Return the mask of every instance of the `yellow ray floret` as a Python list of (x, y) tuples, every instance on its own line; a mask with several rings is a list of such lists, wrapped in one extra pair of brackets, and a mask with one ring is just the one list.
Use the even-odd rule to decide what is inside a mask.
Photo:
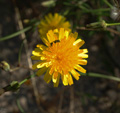
[(42, 38), (46, 38), (46, 35), (49, 30), (59, 29), (60, 28), (69, 29), (71, 25), (70, 24), (67, 20), (66, 22), (66, 18), (61, 15), (60, 15), (57, 13), (53, 14), (53, 16), (50, 12), (46, 17), (45, 15), (45, 18), (41, 20), (39, 26), (38, 24), (38, 29), (42, 40), (43, 40), (44, 43), (46, 40)]
[[(53, 30), (49, 30), (47, 34), (46, 42), (46, 46), (40, 45), (38, 44), (34, 51), (32, 52), (33, 56), (31, 58), (34, 60), (38, 60), (38, 62), (33, 65), (33, 69), (38, 69), (37, 74), (38, 76), (44, 74), (44, 80), (48, 83), (52, 80), (53, 84), (54, 82), (54, 87), (56, 87), (59, 85), (60, 77), (64, 86), (73, 84), (73, 77), (77, 80), (79, 80), (80, 75), (79, 72), (86, 73), (86, 70), (80, 65), (85, 65), (87, 64), (87, 60), (83, 58), (88, 58), (88, 56), (87, 54), (88, 50), (86, 49), (80, 49), (80, 48), (85, 42), (81, 39), (77, 39), (77, 35), (79, 35), (75, 32), (76, 33), (71, 33), (63, 28)], [(57, 14), (56, 17), (57, 19)]]

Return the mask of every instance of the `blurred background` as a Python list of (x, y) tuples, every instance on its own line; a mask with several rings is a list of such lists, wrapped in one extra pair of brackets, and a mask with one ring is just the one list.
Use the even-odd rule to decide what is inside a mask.
[[(116, 77), (120, 77), (120, 26), (111, 26), (104, 29), (101, 25), (101, 21), (105, 21), (107, 23), (120, 23), (120, 10), (116, 1), (110, 0), (47, 0), (49, 1), (41, 0), (0, 0), (0, 38), (11, 34), (16, 32), (21, 29), (31, 25), (32, 22), (39, 21), (47, 14), (56, 12), (66, 17), (67, 20), (71, 23), (73, 32), (77, 31), (80, 39), (81, 38), (86, 42), (82, 48), (88, 48), (89, 53), (88, 64), (84, 67), (87, 71), (87, 73), (95, 73), (107, 75), (112, 75)], [(0, 96), (0, 113), (120, 113), (120, 83), (115, 81), (102, 78), (89, 77), (86, 73), (86, 76), (81, 76), (79, 81), (74, 80), (74, 84), (70, 87), (71, 86), (66, 87), (60, 84), (58, 88), (54, 88), (52, 83), (48, 84), (43, 81), (43, 76), (39, 77), (35, 77), (32, 81), (28, 81), (21, 87), (19, 91), (15, 92), (7, 92)], [(20, 35), (5, 41), (0, 41), (0, 61), (4, 60), (8, 62), (12, 68), (17, 67), (19, 63), (18, 62), (19, 53), (24, 36), (27, 38), (27, 44), (28, 48), (27, 51), (30, 56), (32, 51), (38, 43), (42, 43), (36, 26), (34, 29), (28, 31), (23, 35), (25, 36)], [(21, 59), (20, 64), (24, 67), (10, 73), (0, 70), (0, 88), (4, 87), (9, 84), (14, 80), (16, 81), (20, 81), (24, 79), (31, 74), (30, 70), (26, 67), (30, 64), (27, 62), (28, 58), (26, 54), (25, 46), (24, 45), (21, 54)], [(91, 23), (95, 23), (96, 21), (98, 26), (91, 26)], [(19, 22), (22, 22), (23, 26), (20, 26)]]

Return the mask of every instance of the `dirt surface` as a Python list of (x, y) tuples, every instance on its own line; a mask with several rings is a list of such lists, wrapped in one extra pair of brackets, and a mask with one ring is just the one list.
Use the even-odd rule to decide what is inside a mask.
[[(71, 87), (65, 87), (60, 83), (59, 88), (54, 88), (52, 83), (48, 84), (44, 83), (43, 76), (39, 77), (35, 77), (36, 82), (40, 100), (40, 106), (38, 106), (31, 81), (29, 81), (21, 87), (18, 92), (7, 92), (0, 96), (0, 113), (21, 113), (18, 106), (17, 102), (19, 101), (20, 104), (25, 113), (120, 113), (120, 83), (110, 80), (98, 78), (83, 76), (78, 81), (74, 80), (74, 85)], [(84, 67), (90, 72), (103, 73), (101, 74), (111, 75), (113, 74), (120, 78), (119, 66), (120, 64), (120, 54), (119, 50), (120, 46), (120, 38), (113, 34), (114, 39), (108, 40), (108, 36), (103, 32), (98, 32), (89, 37), (85, 35), (90, 33), (88, 31), (84, 31), (77, 30), (79, 32), (86, 42), (85, 44), (85, 48), (88, 48), (89, 52), (88, 65)], [(17, 31), (18, 30), (18, 26), (16, 22), (15, 11), (15, 6), (12, 1), (8, 0), (0, 0), (0, 37), (8, 35)], [(19, 35), (17, 37), (4, 41), (0, 42), (0, 61), (6, 60), (10, 64), (12, 69), (18, 65), (18, 56), (19, 50), (21, 46), (22, 41)], [(42, 17), (42, 12), (46, 13), (47, 8), (41, 7), (41, 1), (38, 0), (34, 2), (27, 0), (24, 1), (22, 0), (17, 2), (17, 6), (20, 10), (21, 17), (22, 21), (25, 19), (38, 18)], [(10, 83), (14, 80), (16, 81), (20, 81), (30, 75), (29, 69), (20, 68), (20, 69), (11, 73), (6, 72), (0, 69), (0, 88), (4, 87)], [(36, 28), (35, 32), (32, 31), (26, 34), (28, 41), (28, 51), (30, 56), (33, 49), (38, 42), (41, 43), (37, 29)], [(28, 66), (26, 54), (24, 49), (22, 50), (21, 63), (22, 66)], [(55, 11), (58, 11), (59, 7), (58, 6), (58, 10), (56, 7)], [(81, 20), (81, 24), (84, 20)]]

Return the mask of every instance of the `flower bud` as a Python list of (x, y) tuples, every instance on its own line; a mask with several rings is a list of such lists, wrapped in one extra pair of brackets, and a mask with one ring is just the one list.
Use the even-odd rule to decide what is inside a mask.
[(0, 68), (6, 71), (10, 71), (10, 65), (5, 61), (1, 61), (0, 64)]

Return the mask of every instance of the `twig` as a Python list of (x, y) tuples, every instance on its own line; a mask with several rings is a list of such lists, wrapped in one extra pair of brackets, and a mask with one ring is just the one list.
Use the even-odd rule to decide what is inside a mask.
[(62, 106), (63, 101), (64, 89), (60, 96), (60, 99), (58, 109), (58, 113), (63, 113), (61, 112)]
[[(40, 99), (40, 94), (38, 92), (36, 84), (36, 80), (35, 77), (31, 79), (34, 92), (35, 98), (36, 96), (36, 101), (38, 105), (39, 106), (41, 111), (44, 113), (46, 112), (41, 108), (40, 103), (41, 97)], [(30, 56), (30, 54), (28, 50), (28, 45), (25, 33), (22, 33), (21, 35), (21, 39), (25, 41), (23, 42), (24, 44), (25, 49), (28, 62), (29, 68), (32, 68), (32, 62)], [(17, 9), (16, 4), (15, 6), (16, 20), (18, 24), (19, 29), (23, 29), (23, 25), (21, 19), (20, 13), (18, 7)], [(32, 75), (35, 73), (31, 70), (30, 73)], [(13, 3), (15, 4), (15, 2)]]
[(96, 29), (84, 27), (77, 27), (77, 29), (81, 30), (94, 31), (108, 31), (120, 36), (120, 32), (116, 31), (116, 30), (109, 28), (104, 29), (100, 28), (98, 29), (97, 27)]
[[(29, 68), (32, 68), (32, 63), (28, 49), (28, 44), (26, 38), (25, 33), (22, 33), (21, 35), (21, 39), (25, 41), (23, 42), (24, 44), (27, 57)], [(16, 6), (15, 8), (16, 15), (16, 19), (18, 23), (19, 29), (23, 29), (23, 26), (20, 15), (19, 10)], [(34, 95), (35, 93), (37, 103), (40, 104), (38, 90), (37, 92), (36, 82), (35, 78), (30, 79), (32, 80), (33, 90), (34, 88)], [(35, 73), (32, 71), (30, 71), (30, 74), (32, 75)]]
[[(65, 86), (67, 87), (63, 87), (56, 95), (50, 102), (47, 102), (47, 101), (43, 103), (43, 105), (47, 110), (48, 111), (52, 108), (56, 106), (56, 103), (60, 97), (64, 92), (64, 91), (68, 89), (70, 87)], [(58, 108), (59, 108), (59, 107), (58, 106)], [(55, 110), (56, 110), (56, 109), (55, 108)], [(59, 111), (59, 110), (58, 109), (58, 111)]]
[(115, 30), (110, 28), (106, 28), (106, 30), (115, 34), (120, 36), (120, 32), (119, 32)]
[(74, 89), (72, 85), (70, 88), (70, 113), (74, 113)]

